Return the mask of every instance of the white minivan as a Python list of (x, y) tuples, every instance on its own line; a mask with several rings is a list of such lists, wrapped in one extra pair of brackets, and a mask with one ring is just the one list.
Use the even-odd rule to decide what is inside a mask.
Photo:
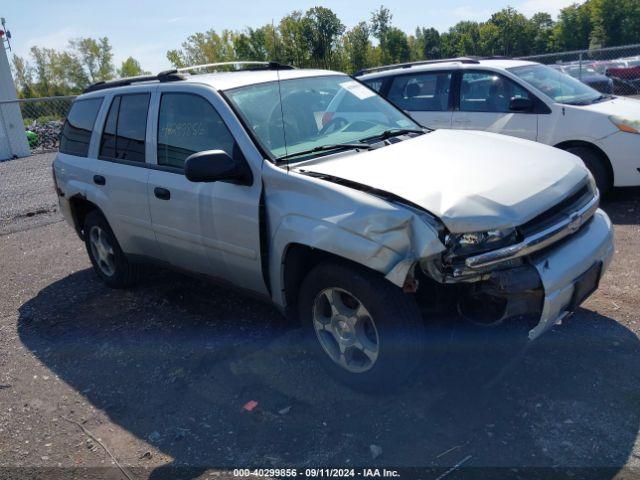
[(640, 100), (604, 95), (579, 81), (548, 66), (523, 60), (459, 58), (393, 65), (360, 71), (356, 77), (408, 113), (417, 121), (427, 127), (436, 129), (445, 128), (488, 131), (527, 139), (558, 147), (579, 156), (593, 173), (601, 192), (606, 192), (610, 187), (640, 186)]

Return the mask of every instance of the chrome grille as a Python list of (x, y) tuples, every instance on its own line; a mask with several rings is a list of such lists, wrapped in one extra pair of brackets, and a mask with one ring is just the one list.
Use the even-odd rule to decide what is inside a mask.
[(562, 201), (526, 223), (517, 228), (523, 239), (529, 237), (550, 227), (569, 215), (579, 210), (587, 204), (594, 197), (594, 193), (587, 182), (575, 192), (567, 197)]

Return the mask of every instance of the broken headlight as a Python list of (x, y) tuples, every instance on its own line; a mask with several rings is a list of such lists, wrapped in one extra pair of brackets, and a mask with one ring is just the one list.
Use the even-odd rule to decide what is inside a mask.
[(515, 227), (514, 228), (498, 229), (481, 232), (475, 232), (459, 234), (449, 234), (446, 238), (446, 244), (452, 254), (456, 256), (465, 256), (496, 249), (506, 246), (515, 242), (517, 235)]

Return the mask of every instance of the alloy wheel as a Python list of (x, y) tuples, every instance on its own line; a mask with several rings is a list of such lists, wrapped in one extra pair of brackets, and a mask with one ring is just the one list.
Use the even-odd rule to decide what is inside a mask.
[(115, 258), (113, 246), (110, 243), (107, 234), (103, 229), (96, 225), (94, 225), (90, 230), (89, 235), (89, 239), (92, 255), (102, 273), (109, 277), (113, 276), (116, 270)]
[(348, 371), (354, 373), (362, 373), (371, 369), (377, 361), (379, 354), (379, 336), (374, 320), (362, 303), (352, 294), (340, 288), (327, 288), (318, 293), (314, 301), (313, 310), (313, 325), (318, 339), (323, 349), (333, 361)]

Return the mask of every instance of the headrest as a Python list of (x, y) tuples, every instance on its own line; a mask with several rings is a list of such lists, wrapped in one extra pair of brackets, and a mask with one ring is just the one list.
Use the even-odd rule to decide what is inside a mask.
[(417, 83), (414, 83), (407, 85), (406, 89), (407, 97), (411, 97), (410, 98), (418, 96), (420, 93), (420, 87)]

